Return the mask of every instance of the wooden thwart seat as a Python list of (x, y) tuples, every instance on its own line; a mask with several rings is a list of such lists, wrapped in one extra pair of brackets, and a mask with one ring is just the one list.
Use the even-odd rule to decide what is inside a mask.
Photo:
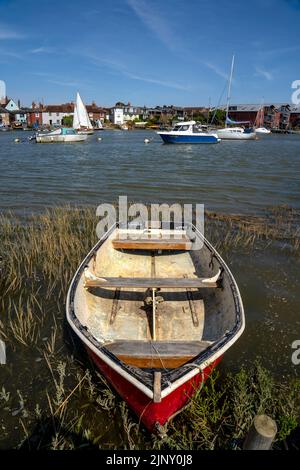
[(183, 237), (173, 238), (175, 237), (165, 238), (144, 238), (146, 237), (135, 239), (125, 239), (115, 238), (112, 242), (113, 249), (141, 250), (191, 250), (192, 244), (188, 237), (184, 236)]
[(133, 366), (145, 368), (149, 367), (154, 368), (175, 368), (189, 361), (190, 361), (210, 346), (212, 343), (208, 341), (151, 341), (124, 341), (120, 340), (105, 346), (105, 348), (115, 355), (121, 360), (126, 363)]
[(104, 288), (108, 287), (121, 288), (182, 288), (186, 289), (191, 288), (214, 288), (218, 287), (217, 281), (216, 277), (207, 279), (195, 278), (145, 278), (133, 277), (129, 278), (121, 277), (103, 277), (92, 279), (86, 278), (85, 283), (85, 287), (97, 287)]

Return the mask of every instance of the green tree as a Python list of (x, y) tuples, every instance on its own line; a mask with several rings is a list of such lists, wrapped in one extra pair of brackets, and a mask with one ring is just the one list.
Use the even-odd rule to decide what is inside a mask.
[(214, 117), (212, 124), (221, 126), (225, 124), (226, 112), (225, 110), (218, 109), (212, 112), (210, 120)]
[(72, 127), (73, 123), (73, 116), (71, 115), (67, 115), (69, 116), (64, 116), (62, 119), (62, 125), (66, 127)]

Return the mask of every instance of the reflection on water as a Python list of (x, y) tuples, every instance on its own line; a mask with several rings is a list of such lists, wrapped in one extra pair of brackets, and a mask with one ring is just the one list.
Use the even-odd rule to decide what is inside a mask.
[[(97, 205), (103, 202), (116, 201), (119, 195), (126, 194), (130, 200), (150, 202), (175, 202), (204, 203), (207, 209), (231, 212), (256, 212), (270, 205), (286, 204), (300, 207), (300, 135), (275, 135), (267, 136), (258, 141), (224, 141), (216, 145), (164, 145), (156, 134), (150, 131), (123, 132), (119, 131), (106, 131), (89, 136), (87, 142), (76, 144), (36, 144), (27, 140), (30, 132), (14, 132), (0, 133), (0, 190), (1, 200), (0, 209), (16, 209), (21, 212), (33, 212), (42, 210), (46, 205), (79, 204)], [(153, 138), (148, 145), (144, 144), (144, 137)], [(18, 145), (13, 141), (16, 135), (22, 140)], [(103, 140), (98, 141), (99, 134)]]

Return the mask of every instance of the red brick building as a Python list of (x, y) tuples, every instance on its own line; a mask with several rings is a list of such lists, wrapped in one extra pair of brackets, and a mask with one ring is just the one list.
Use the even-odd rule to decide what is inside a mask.
[(291, 105), (290, 108), (290, 128), (300, 128), (300, 106), (298, 105)]
[(42, 120), (42, 108), (41, 110), (42, 105), (41, 104), (37, 105), (36, 104), (35, 102), (32, 102), (32, 108), (27, 109), (27, 126), (30, 127), (41, 127), (43, 123)]
[[(235, 121), (248, 121), (251, 126), (257, 125), (260, 126), (264, 126), (268, 128), (274, 129), (287, 130), (290, 126), (291, 106), (288, 104), (263, 104), (263, 109), (261, 104), (250, 104), (244, 105), (240, 104), (238, 105), (233, 105), (229, 106), (229, 118)], [(222, 106), (221, 109), (226, 109), (226, 106)]]

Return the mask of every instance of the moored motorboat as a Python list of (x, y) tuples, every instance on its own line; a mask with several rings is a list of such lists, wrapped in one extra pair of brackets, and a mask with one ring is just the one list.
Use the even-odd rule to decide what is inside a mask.
[(249, 128), (237, 127), (226, 127), (222, 129), (218, 129), (217, 132), (218, 137), (222, 140), (253, 140), (257, 138), (256, 133), (253, 129)]
[(35, 134), (35, 138), (37, 143), (69, 143), (82, 142), (86, 140), (87, 136), (85, 135), (79, 135), (75, 129), (69, 128), (62, 128), (46, 133), (44, 132)]
[(175, 124), (175, 125), (171, 131), (158, 131), (157, 134), (163, 139), (164, 143), (177, 144), (187, 144), (214, 143), (218, 143), (220, 140), (217, 134), (212, 132), (206, 132), (202, 130), (202, 128), (197, 125), (195, 121), (186, 121)]
[(255, 132), (258, 134), (262, 134), (266, 135), (271, 134), (271, 130), (268, 129), (264, 127), (259, 127), (255, 129)]
[[(188, 224), (164, 227), (157, 223), (140, 230), (123, 229), (116, 225), (112, 226), (81, 263), (71, 283), (67, 298), (66, 313), (69, 324), (83, 343), (94, 362), (108, 380), (139, 417), (149, 431), (159, 430), (179, 411), (185, 406), (225, 353), (240, 336), (244, 329), (244, 314), (242, 302), (236, 281), (224, 261), (212, 246), (194, 226)], [(193, 250), (195, 239), (200, 245)]]

